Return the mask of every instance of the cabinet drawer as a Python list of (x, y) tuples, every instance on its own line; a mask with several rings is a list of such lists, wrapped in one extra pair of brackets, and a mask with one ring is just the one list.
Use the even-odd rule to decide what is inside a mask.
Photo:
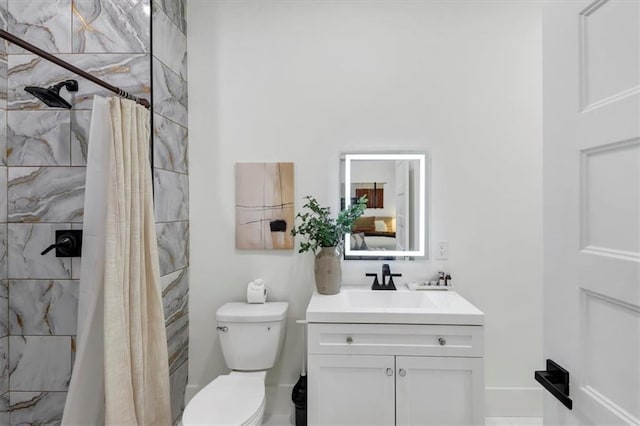
[(419, 325), (387, 324), (339, 324), (309, 323), (308, 328), (308, 354), (350, 354), (395, 355), (449, 356), (464, 357), (482, 357), (484, 352), (483, 331), (483, 326)]

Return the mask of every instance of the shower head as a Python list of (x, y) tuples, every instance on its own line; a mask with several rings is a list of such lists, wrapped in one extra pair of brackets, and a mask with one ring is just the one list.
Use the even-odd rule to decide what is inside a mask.
[(49, 107), (53, 107), (71, 109), (72, 105), (62, 98), (59, 93), (62, 87), (66, 87), (69, 92), (74, 92), (78, 91), (78, 82), (75, 80), (67, 80), (47, 88), (32, 86), (25, 87), (24, 90), (31, 94), (43, 102)]

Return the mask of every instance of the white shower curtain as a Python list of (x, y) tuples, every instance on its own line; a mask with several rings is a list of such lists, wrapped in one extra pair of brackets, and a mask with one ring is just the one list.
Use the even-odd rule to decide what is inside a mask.
[(62, 421), (62, 425), (167, 425), (171, 423), (167, 345), (161, 295), (149, 156), (149, 112), (143, 107), (122, 98), (104, 98), (95, 96), (89, 141), (83, 233), (83, 249), (78, 320), (77, 354)]

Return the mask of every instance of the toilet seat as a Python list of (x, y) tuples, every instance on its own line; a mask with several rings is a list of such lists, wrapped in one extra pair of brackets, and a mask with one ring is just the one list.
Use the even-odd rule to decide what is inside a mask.
[(265, 388), (264, 381), (258, 377), (239, 375), (223, 375), (218, 377), (197, 393), (187, 405), (184, 411), (182, 420), (183, 426), (200, 425), (232, 425), (236, 426), (260, 424), (264, 412), (265, 400)]

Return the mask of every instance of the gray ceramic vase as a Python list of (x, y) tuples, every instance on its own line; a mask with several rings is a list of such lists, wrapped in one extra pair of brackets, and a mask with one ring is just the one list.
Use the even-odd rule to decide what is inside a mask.
[(339, 294), (342, 279), (341, 260), (341, 252), (339, 247), (322, 247), (320, 251), (316, 254), (315, 259), (314, 271), (317, 290), (319, 294), (328, 295)]

